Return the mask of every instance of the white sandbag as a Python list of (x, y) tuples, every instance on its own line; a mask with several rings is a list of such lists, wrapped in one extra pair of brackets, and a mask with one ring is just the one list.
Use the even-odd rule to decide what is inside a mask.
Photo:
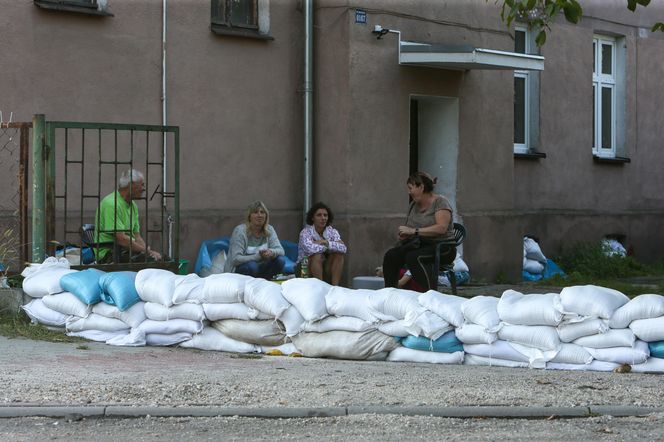
[(329, 315), (326, 306), (326, 295), (331, 290), (332, 286), (316, 278), (294, 278), (285, 282), (281, 285), (283, 297), (291, 304), (295, 306), (302, 316), (307, 321), (317, 321)]
[(389, 353), (386, 360), (394, 362), (414, 362), (421, 363), (444, 364), (462, 364), (464, 359), (464, 352), (460, 351), (452, 353), (448, 353), (432, 352), (412, 349), (404, 347), (398, 347)]
[(627, 257), (627, 251), (621, 243), (615, 239), (604, 238), (601, 242), (601, 246), (602, 250), (606, 256), (612, 256)]
[(245, 284), (253, 278), (249, 276), (235, 273), (223, 273), (208, 276), (204, 278), (203, 295), (204, 302), (209, 303), (234, 303), (243, 302)]
[(637, 339), (632, 347), (615, 347), (598, 349), (590, 348), (586, 348), (589, 353), (597, 360), (622, 364), (627, 364), (631, 365), (644, 363), (650, 356), (650, 352), (648, 343)]
[(632, 321), (629, 327), (639, 339), (648, 342), (652, 342), (664, 340), (664, 316), (648, 319), (643, 319)]
[(530, 363), (528, 357), (518, 351), (506, 341), (502, 340), (498, 340), (490, 344), (463, 344), (464, 351), (468, 354), (490, 358)]
[(75, 332), (66, 332), (67, 336), (75, 337), (79, 337), (85, 339), (97, 342), (105, 342), (109, 340), (115, 339), (119, 337), (125, 336), (129, 333), (129, 329), (124, 329), (126, 330), (114, 331), (116, 332), (97, 330), (86, 330)]
[(455, 334), (460, 341), (465, 344), (490, 344), (494, 342), (498, 339), (496, 332), (492, 332), (486, 331), (485, 327), (477, 324), (465, 323), (455, 329)]
[(71, 317), (67, 320), (66, 327), (67, 332), (77, 332), (87, 330), (94, 330), (111, 332), (124, 331), (128, 331), (130, 327), (125, 323), (118, 319), (110, 318), (92, 313), (85, 318)]
[(244, 303), (248, 306), (273, 317), (279, 317), (290, 307), (290, 303), (282, 296), (281, 289), (281, 285), (261, 278), (255, 278), (246, 282), (244, 290)]
[(177, 332), (179, 333), (167, 334), (146, 334), (146, 345), (151, 346), (172, 346), (180, 344), (191, 339), (192, 335), (188, 333), (184, 332)]
[(544, 264), (547, 260), (545, 256), (544, 256), (538, 243), (533, 239), (528, 237), (524, 237), (524, 256), (528, 259), (538, 261)]
[(191, 303), (177, 304), (170, 307), (155, 303), (149, 302), (144, 304), (145, 316), (149, 319), (157, 321), (164, 321), (172, 319), (186, 319), (200, 322), (207, 318), (206, 317), (202, 305)]
[(53, 295), (45, 295), (42, 299), (45, 306), (50, 309), (66, 315), (70, 315), (80, 317), (86, 317), (92, 312), (92, 306), (85, 304), (73, 294), (69, 292), (65, 292)]
[(610, 329), (604, 333), (588, 336), (580, 337), (572, 342), (585, 347), (596, 348), (623, 347), (632, 347), (636, 339), (636, 338), (633, 332), (628, 328), (626, 329)]
[(115, 337), (106, 341), (106, 344), (116, 346), (126, 346), (131, 347), (146, 346), (146, 334), (137, 328), (133, 328), (128, 334)]
[(269, 316), (254, 309), (249, 307), (243, 303), (204, 303), (202, 305), (206, 318), (211, 321), (215, 321), (225, 319), (229, 319), (250, 320), (257, 319), (261, 320), (270, 318)]
[(101, 302), (93, 306), (92, 312), (106, 317), (118, 319), (124, 322), (132, 328), (137, 327), (146, 319), (146, 316), (144, 307), (146, 303), (141, 301), (136, 303), (126, 310), (121, 312), (118, 307)]
[(498, 339), (544, 350), (557, 350), (560, 345), (560, 340), (555, 327), (547, 326), (537, 326), (511, 325), (505, 324), (498, 332)]
[(453, 271), (456, 272), (468, 272), (470, 271), (468, 266), (462, 258), (461, 254), (457, 251), (457, 253), (455, 259), (453, 263)]
[(261, 320), (246, 321), (231, 319), (213, 322), (212, 326), (226, 336), (240, 341), (252, 344), (261, 345), (276, 346), (285, 343), (286, 339), (285, 330), (279, 327), (279, 322), (275, 320)]
[(284, 326), (286, 334), (289, 337), (295, 335), (300, 332), (303, 328), (306, 322), (295, 306), (289, 306), (279, 317), (279, 319)]
[(460, 306), (468, 299), (457, 296), (444, 294), (433, 290), (430, 290), (418, 296), (418, 302), (424, 307), (442, 318), (455, 327), (461, 326), (464, 322), (464, 317)]
[(259, 346), (259, 352), (262, 353), (274, 352), (278, 352), (284, 355), (300, 355), (300, 353), (292, 342), (291, 342), (277, 346)]
[(554, 358), (550, 362), (569, 364), (589, 364), (593, 359), (592, 355), (583, 347), (575, 344), (567, 343), (562, 343), (558, 352)]
[(439, 316), (429, 311), (424, 310), (413, 320), (408, 322), (411, 327), (419, 331), (418, 335), (423, 336), (432, 340), (436, 340), (444, 334), (453, 329), (453, 328), (449, 323)]
[(376, 329), (376, 325), (370, 322), (355, 317), (347, 316), (330, 316), (319, 321), (305, 324), (302, 331), (307, 332), (312, 332), (321, 333), (338, 330), (339, 331), (352, 331), (357, 332), (366, 331), (372, 329)]
[(173, 299), (173, 304), (192, 303), (200, 304), (204, 302), (204, 293), (203, 288), (206, 280), (200, 278), (196, 273), (185, 275), (177, 275), (174, 280)]
[(554, 358), (558, 352), (558, 349), (548, 350), (532, 347), (512, 342), (508, 344), (513, 347), (518, 352), (524, 355), (528, 360), (530, 368), (535, 368), (540, 369), (545, 368), (547, 362)]
[(463, 365), (484, 366), (492, 366), (514, 368), (528, 368), (530, 363), (526, 362), (521, 362), (481, 356), (473, 355), (467, 353), (464, 358)]
[(539, 274), (543, 273), (544, 269), (544, 264), (538, 261), (532, 259), (524, 258), (523, 261), (523, 270), (532, 274)]
[(415, 291), (391, 288), (385, 288), (376, 291), (368, 298), (369, 306), (373, 314), (380, 319), (386, 321), (392, 321), (405, 319), (410, 323), (426, 309), (419, 304), (418, 299), (420, 293)]
[(587, 364), (571, 364), (552, 362), (547, 363), (546, 368), (548, 370), (561, 370), (584, 371), (592, 371), (609, 372), (620, 366), (620, 364), (602, 361), (593, 360), (593, 361)]
[(301, 333), (291, 338), (300, 353), (306, 357), (325, 357), (338, 359), (363, 360), (388, 357), (386, 352), (390, 352), (399, 346), (395, 338), (386, 335), (377, 331), (373, 330), (364, 332), (333, 331), (324, 333)]
[(325, 298), (327, 311), (332, 315), (340, 316), (348, 316), (358, 318), (368, 322), (377, 322), (378, 318), (373, 314), (369, 306), (368, 298), (376, 291), (365, 289), (358, 289), (356, 290), (335, 286), (330, 289)]
[(164, 321), (158, 321), (147, 319), (136, 328), (146, 334), (165, 334), (186, 333), (193, 334), (200, 333), (203, 328), (203, 322), (185, 319), (172, 319)]
[(587, 285), (583, 286), (573, 286), (563, 288), (556, 302), (556, 309), (563, 313), (568, 313), (597, 318), (608, 319), (612, 316), (615, 311), (629, 301), (628, 297), (622, 293), (613, 289), (592, 285)]
[(498, 302), (497, 311), (500, 319), (504, 322), (515, 325), (535, 325), (556, 326), (561, 322), (563, 315), (554, 308), (554, 300), (558, 295), (554, 293), (544, 294), (531, 294), (525, 295), (519, 292), (512, 290), (505, 290)]
[(32, 322), (55, 327), (61, 327), (65, 325), (68, 315), (56, 311), (49, 308), (43, 303), (43, 299), (38, 298), (33, 300), (29, 303), (21, 307), (30, 318)]
[(176, 278), (176, 275), (169, 271), (160, 269), (143, 269), (138, 272), (136, 276), (135, 283), (136, 290), (142, 301), (157, 303), (169, 307), (173, 305), (173, 295)]
[(625, 328), (629, 326), (631, 322), (635, 320), (656, 318), (664, 315), (664, 296), (656, 294), (644, 294), (635, 297), (614, 312), (609, 321), (610, 328)]
[(418, 336), (420, 331), (417, 327), (412, 326), (408, 321), (404, 320), (397, 320), (381, 323), (377, 328), (380, 332), (389, 336), (395, 337)]
[(63, 292), (59, 282), (61, 277), (69, 273), (76, 272), (76, 270), (72, 270), (68, 261), (64, 258), (47, 257), (42, 264), (32, 264), (24, 269), (21, 274), (24, 278), (22, 285), (24, 293), (33, 298), (37, 298), (52, 294)]
[(641, 364), (636, 364), (631, 366), (631, 371), (639, 373), (659, 373), (664, 372), (664, 359), (660, 358), (650, 357), (647, 361)]
[(488, 331), (497, 331), (500, 321), (497, 309), (499, 299), (491, 296), (474, 296), (476, 297), (466, 300), (460, 307), (466, 321), (467, 322), (483, 326)]
[(610, 330), (606, 320), (594, 318), (589, 318), (585, 320), (577, 322), (564, 322), (557, 326), (558, 334), (561, 342), (569, 343), (581, 337), (604, 333)]
[(179, 347), (211, 351), (220, 351), (238, 353), (251, 353), (259, 351), (259, 347), (253, 344), (243, 342), (227, 337), (213, 327), (204, 327), (201, 333), (193, 336), (191, 339), (181, 343)]

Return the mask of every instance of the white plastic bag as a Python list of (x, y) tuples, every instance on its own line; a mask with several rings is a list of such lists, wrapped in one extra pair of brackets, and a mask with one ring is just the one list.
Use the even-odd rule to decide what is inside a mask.
[(543, 263), (532, 259), (524, 258), (523, 263), (523, 270), (529, 273), (538, 275), (543, 273), (545, 267)]
[(66, 324), (66, 330), (69, 332), (77, 332), (89, 330), (93, 330), (109, 332), (127, 331), (128, 333), (130, 327), (122, 321), (117, 319), (106, 317), (92, 313), (85, 318), (73, 317), (69, 318)]
[(142, 301), (157, 303), (169, 307), (173, 305), (173, 296), (175, 285), (176, 275), (169, 271), (160, 269), (143, 269), (137, 273), (135, 281), (135, 288)]
[(657, 318), (643, 319), (632, 321), (629, 327), (639, 339), (648, 342), (652, 342), (664, 340), (664, 315)]
[(252, 344), (272, 346), (280, 345), (286, 342), (286, 335), (284, 330), (279, 327), (278, 321), (274, 320), (255, 321), (246, 321), (229, 319), (213, 322), (212, 326), (226, 336), (236, 340)]
[(370, 295), (368, 300), (370, 308), (373, 314), (380, 319), (386, 321), (405, 320), (412, 323), (416, 317), (424, 312), (425, 308), (420, 305), (418, 299), (420, 293), (408, 290), (389, 288), (376, 290), (374, 294)]
[(528, 368), (530, 363), (526, 362), (521, 362), (509, 360), (479, 356), (471, 354), (466, 354), (464, 358), (463, 365), (486, 366), (494, 366), (514, 368)]
[(283, 324), (286, 332), (286, 336), (290, 337), (295, 335), (299, 333), (303, 328), (306, 322), (295, 306), (291, 306), (283, 312), (278, 318)]
[(633, 332), (628, 328), (626, 329), (610, 329), (605, 333), (581, 337), (572, 342), (582, 346), (598, 349), (600, 348), (619, 347), (630, 347), (634, 345), (636, 338)]
[(477, 324), (465, 323), (455, 329), (455, 334), (460, 341), (465, 344), (490, 344), (494, 342), (498, 339), (496, 332), (490, 332), (486, 331), (485, 327)]
[(497, 340), (491, 344), (463, 344), (464, 351), (468, 354), (490, 358), (530, 363), (528, 357), (518, 351), (506, 341), (502, 340)]
[(173, 297), (173, 304), (192, 303), (200, 303), (204, 302), (203, 289), (205, 281), (196, 274), (192, 273), (187, 275), (177, 275), (174, 280)]
[(75, 337), (79, 337), (85, 339), (97, 342), (105, 342), (109, 340), (121, 337), (126, 335), (129, 333), (129, 329), (124, 329), (126, 330), (114, 331), (90, 330), (86, 330), (75, 332), (66, 332), (67, 336)]
[(388, 353), (399, 346), (395, 339), (377, 331), (373, 330), (364, 332), (333, 331), (324, 333), (300, 333), (292, 338), (294, 344), (301, 354), (307, 357), (326, 357), (338, 359), (363, 360), (379, 357), (386, 358)]
[(561, 342), (569, 343), (581, 337), (604, 333), (606, 333), (609, 329), (606, 320), (594, 318), (590, 318), (585, 320), (576, 322), (564, 322), (558, 325), (557, 330)]
[(37, 298), (52, 294), (64, 292), (59, 283), (61, 277), (69, 273), (76, 272), (76, 270), (72, 270), (68, 261), (64, 258), (47, 257), (42, 264), (32, 264), (24, 269), (21, 274), (24, 278), (22, 285), (23, 291), (29, 296), (33, 298)]
[(202, 305), (205, 315), (208, 320), (213, 321), (228, 319), (251, 320), (256, 319), (261, 320), (270, 318), (269, 316), (249, 307), (243, 303), (204, 303)]
[(537, 326), (509, 325), (505, 324), (498, 332), (498, 338), (506, 341), (544, 350), (558, 350), (561, 343), (556, 328), (549, 326)]
[(554, 358), (549, 362), (568, 364), (589, 364), (593, 359), (592, 355), (583, 347), (575, 344), (567, 343), (562, 343), (558, 352)]
[(207, 276), (209, 277), (204, 278), (203, 295), (203, 299), (205, 303), (234, 303), (243, 302), (244, 290), (246, 282), (252, 279), (250, 276), (233, 273), (224, 273)]
[(543, 254), (539, 245), (536, 241), (528, 237), (524, 237), (524, 254), (527, 259), (534, 260), (542, 263), (546, 263), (547, 259)]
[(592, 371), (609, 372), (620, 366), (620, 364), (602, 361), (593, 360), (593, 361), (587, 364), (567, 364), (563, 363), (551, 362), (547, 363), (546, 369), (561, 370), (584, 371)]
[(616, 347), (596, 349), (592, 348), (587, 348), (587, 351), (597, 360), (622, 364), (627, 364), (631, 365), (644, 363), (650, 356), (649, 344), (641, 340), (637, 340), (632, 347)]
[(188, 333), (182, 332), (170, 334), (146, 334), (146, 345), (151, 346), (172, 346), (180, 344), (191, 339), (192, 335)]
[(359, 332), (377, 328), (375, 324), (363, 320), (359, 318), (348, 316), (336, 317), (338, 316), (330, 316), (319, 321), (308, 323), (305, 325), (302, 331), (307, 332), (312, 332), (321, 333), (338, 330), (341, 331), (352, 331)]
[(172, 319), (164, 321), (158, 321), (147, 319), (136, 328), (147, 335), (152, 334), (162, 334), (166, 335), (180, 333), (196, 334), (201, 332), (203, 328), (203, 323), (199, 321), (195, 321), (186, 319)]

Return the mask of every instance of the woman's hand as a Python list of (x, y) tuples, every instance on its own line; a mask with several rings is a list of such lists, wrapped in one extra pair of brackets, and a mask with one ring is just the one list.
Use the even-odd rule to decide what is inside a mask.
[(329, 247), (329, 243), (328, 241), (324, 239), (322, 239), (314, 241), (315, 244), (321, 245), (327, 247)]
[(398, 235), (399, 239), (403, 239), (408, 238), (416, 234), (416, 229), (412, 227), (406, 226), (399, 226), (398, 231)]
[(275, 254), (272, 250), (268, 249), (260, 250), (260, 253), (261, 258), (265, 259), (269, 259), (273, 258)]

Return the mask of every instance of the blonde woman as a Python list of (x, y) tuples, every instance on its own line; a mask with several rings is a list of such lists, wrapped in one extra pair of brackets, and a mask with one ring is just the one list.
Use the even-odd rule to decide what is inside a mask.
[(235, 227), (230, 240), (229, 253), (225, 266), (224, 271), (238, 273), (270, 280), (277, 274), (282, 273), (285, 263), (284, 250), (273, 227), (269, 223), (269, 211), (263, 202), (256, 201), (248, 206), (245, 222)]

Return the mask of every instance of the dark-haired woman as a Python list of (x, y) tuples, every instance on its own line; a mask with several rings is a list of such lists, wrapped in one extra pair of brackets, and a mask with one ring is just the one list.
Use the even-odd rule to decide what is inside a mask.
[[(435, 255), (435, 247), (438, 242), (453, 239), (452, 207), (446, 198), (433, 192), (436, 180), (424, 172), (417, 172), (409, 176), (407, 183), (408, 193), (412, 199), (409, 208), (405, 224), (398, 227), (398, 237), (399, 241), (396, 246), (385, 253), (383, 264), (383, 270), (386, 287), (398, 287), (400, 268), (408, 268), (416, 282), (427, 290), (437, 288), (437, 274), (431, 274), (431, 263)], [(457, 251), (453, 248), (441, 256), (441, 263), (452, 262)]]
[(297, 273), (300, 273), (302, 259), (307, 256), (310, 275), (314, 277), (328, 282), (333, 285), (339, 285), (343, 268), (344, 256), (347, 251), (347, 247), (341, 239), (339, 232), (331, 226), (334, 217), (330, 207), (320, 202), (313, 205), (306, 215), (306, 225), (299, 234)]

